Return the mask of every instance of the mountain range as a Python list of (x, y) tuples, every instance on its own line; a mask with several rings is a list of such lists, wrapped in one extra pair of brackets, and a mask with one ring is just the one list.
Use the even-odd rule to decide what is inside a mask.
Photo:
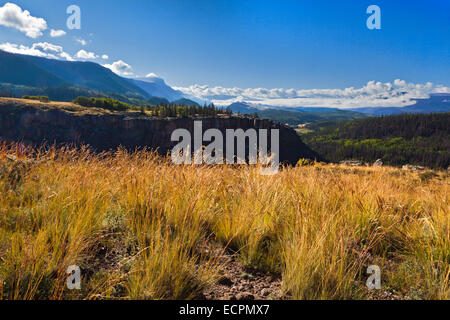
[(133, 79), (129, 79), (129, 82), (135, 85), (146, 92), (148, 94), (152, 96), (158, 97), (162, 97), (170, 101), (175, 101), (184, 98), (183, 92), (175, 90), (166, 84), (164, 80), (160, 78), (154, 77), (147, 77), (149, 78)]
[(24, 55), (12, 54), (0, 50), (0, 68), (5, 71), (0, 73), (0, 82), (35, 87), (77, 86), (82, 88), (104, 92), (113, 92), (126, 95), (132, 94), (148, 98), (149, 94), (129, 81), (117, 75), (110, 70), (98, 64), (90, 62), (71, 62)]
[(324, 121), (344, 121), (364, 118), (370, 116), (363, 113), (332, 108), (316, 108), (300, 107), (296, 108), (282, 107), (272, 107), (261, 105), (254, 105), (243, 102), (238, 102), (230, 105), (229, 107), (234, 113), (249, 114), (257, 114), (261, 118), (266, 118), (290, 125), (295, 126), (302, 124)]
[[(110, 97), (134, 104), (165, 104), (172, 103), (193, 106), (204, 102), (192, 96), (186, 94), (167, 85), (164, 80), (155, 76), (151, 76), (146, 78), (130, 79), (119, 76), (107, 68), (92, 62), (78, 62), (64, 61), (10, 53), (0, 50), (0, 94), (8, 93), (12, 96), (20, 96), (25, 94), (36, 95), (47, 95), (56, 100), (70, 101), (80, 95), (106, 97)], [(407, 113), (425, 113), (450, 112), (450, 94), (432, 94), (429, 99), (417, 99), (414, 105), (401, 108), (391, 107), (345, 109), (329, 108), (285, 107), (277, 107), (251, 104), (244, 102), (233, 103), (229, 107), (234, 113), (249, 114), (257, 113), (259, 117), (266, 118), (295, 126), (300, 124), (324, 121), (341, 121), (357, 119), (366, 117)]]
[(402, 114), (416, 114), (443, 113), (450, 112), (450, 94), (443, 93), (431, 94), (428, 99), (415, 99), (414, 104), (406, 107), (373, 107), (345, 109), (316, 107), (278, 107), (255, 104), (251, 104), (244, 102), (237, 102), (230, 105), (231, 110), (236, 113), (247, 114), (253, 114), (257, 113), (259, 117), (267, 118), (291, 125), (322, 122), (326, 121), (328, 126), (330, 121), (337, 122), (364, 118), (374, 116), (384, 116)]
[(180, 102), (183, 101), (191, 106), (197, 103), (190, 100), (182, 92), (174, 90), (161, 79), (157, 78), (145, 79), (140, 80), (124, 78), (116, 74), (109, 69), (92, 62), (78, 62), (64, 61), (33, 56), (14, 54), (0, 50), (0, 83), (16, 86), (23, 86), (36, 88), (76, 87), (82, 89), (100, 93), (104, 96), (112, 95), (113, 96), (121, 95), (128, 98), (136, 98), (140, 100), (158, 103)]
[(429, 99), (416, 99), (414, 104), (409, 106), (403, 107), (379, 107), (357, 108), (350, 109), (350, 110), (377, 116), (392, 115), (408, 113), (441, 113), (450, 112), (450, 94), (444, 93), (440, 93), (436, 94), (431, 94)]

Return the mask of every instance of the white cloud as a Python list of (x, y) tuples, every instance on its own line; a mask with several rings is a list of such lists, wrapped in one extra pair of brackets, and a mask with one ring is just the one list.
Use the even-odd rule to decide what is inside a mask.
[(132, 68), (130, 65), (121, 60), (120, 60), (110, 64), (104, 64), (103, 66), (111, 70), (115, 73), (122, 76), (129, 76), (133, 75)]
[(44, 57), (48, 56), (47, 55), (47, 54), (37, 49), (30, 47), (25, 46), (23, 45), (19, 45), (7, 42), (5, 43), (0, 44), (0, 50), (6, 51), (12, 53), (37, 56)]
[(101, 56), (102, 59), (107, 60), (109, 59), (109, 56), (105, 54)]
[(60, 37), (66, 35), (66, 32), (63, 30), (57, 30), (51, 29), (50, 34), (50, 36), (54, 38), (56, 37)]
[(450, 87), (446, 87), (441, 85), (439, 86), (437, 86), (434, 91), (436, 92), (434, 93), (449, 93), (450, 95)]
[(68, 61), (76, 61), (70, 56), (71, 55), (65, 52), (62, 52), (61, 54), (60, 52), (60, 57)]
[(7, 3), (2, 7), (0, 7), (0, 25), (14, 28), (25, 34), (26, 36), (34, 39), (38, 37), (43, 35), (43, 31), (47, 29), (47, 22), (43, 18), (39, 18), (31, 16), (30, 12), (26, 10), (22, 10), (22, 8), (17, 5), (13, 3)]
[(153, 73), (150, 73), (145, 76), (147, 78), (160, 78), (157, 74)]
[(64, 52), (63, 47), (45, 42), (34, 43), (31, 47), (7, 42), (0, 44), (0, 49), (12, 53), (36, 56), (40, 57), (44, 57), (54, 59), (63, 59), (69, 61), (75, 61), (68, 53)]
[(441, 85), (437, 86), (429, 82), (425, 84), (420, 84), (408, 83), (403, 80), (397, 79), (392, 83), (386, 83), (371, 81), (361, 88), (350, 87), (345, 89), (320, 89), (298, 90), (293, 89), (237, 88), (211, 87), (204, 85), (195, 85), (188, 87), (179, 87), (175, 89), (203, 100), (208, 100), (213, 102), (217, 105), (228, 105), (234, 102), (245, 102), (270, 106), (297, 107), (321, 107), (344, 108), (371, 107), (389, 107), (393, 106), (400, 107), (414, 104), (414, 99), (428, 98), (431, 93), (443, 93), (450, 92), (450, 87), (446, 87)]
[(94, 53), (92, 52), (88, 52), (84, 50), (81, 50), (77, 52), (76, 57), (82, 59), (96, 59), (99, 57)]
[(83, 46), (86, 46), (87, 45), (87, 41), (81, 38), (77, 38), (74, 40)]

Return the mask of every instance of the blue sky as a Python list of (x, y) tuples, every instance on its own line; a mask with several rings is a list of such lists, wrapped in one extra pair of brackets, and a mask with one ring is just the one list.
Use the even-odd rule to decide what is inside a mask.
[[(0, 2), (0, 7), (9, 2), (16, 4), (34, 17), (44, 18), (48, 26), (41, 37), (32, 38), (15, 28), (0, 26), (0, 42), (30, 47), (35, 43), (47, 42), (62, 47), (64, 52), (78, 60), (76, 55), (80, 50), (95, 54), (93, 61), (111, 66), (115, 61), (122, 61), (133, 68), (126, 73), (130, 76), (144, 76), (151, 72), (160, 76), (172, 85), (186, 88), (193, 85), (206, 85), (210, 88), (293, 88), (297, 90), (363, 87), (370, 81), (392, 83), (397, 78), (416, 85), (431, 82), (436, 85), (450, 86), (450, 0), (418, 0), (360, 0), (330, 1), (322, 0), (298, 1), (191, 0), (151, 0), (108, 1), (100, 0), (11, 0)], [(82, 13), (82, 30), (67, 30), (66, 23), (67, 18), (66, 9), (71, 4), (79, 5)], [(368, 30), (366, 8), (374, 3), (381, 8), (382, 30)], [(64, 30), (67, 34), (54, 38), (49, 36), (50, 29)], [(102, 59), (101, 55), (107, 55), (109, 59)], [(75, 39), (86, 41), (84, 45)]]

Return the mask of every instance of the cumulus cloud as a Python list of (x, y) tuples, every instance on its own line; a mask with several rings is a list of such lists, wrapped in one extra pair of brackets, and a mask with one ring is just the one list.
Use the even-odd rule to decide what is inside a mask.
[(419, 99), (428, 98), (431, 93), (446, 93), (450, 92), (450, 87), (446, 87), (441, 85), (437, 86), (429, 82), (425, 84), (420, 84), (408, 83), (404, 80), (396, 79), (392, 83), (388, 82), (386, 83), (371, 81), (361, 88), (357, 88), (351, 87), (343, 89), (311, 89), (307, 90), (285, 89), (247, 88), (249, 89), (237, 88), (211, 87), (204, 85), (195, 85), (188, 87), (177, 87), (175, 89), (196, 97), (200, 99), (212, 101), (214, 104), (223, 106), (228, 105), (234, 102), (245, 102), (270, 106), (297, 107), (320, 107), (343, 108), (374, 107), (401, 107), (414, 104), (414, 99)]
[(103, 66), (111, 70), (115, 73), (122, 76), (129, 76), (133, 75), (132, 68), (130, 65), (121, 60), (114, 62), (111, 64), (104, 64)]
[[(62, 46), (61, 46), (46, 42), (41, 42), (35, 43), (30, 46), (21, 45), (7, 42), (5, 43), (0, 43), (0, 50), (16, 54), (29, 55), (53, 59), (72, 61), (81, 60), (92, 60), (100, 58), (96, 53), (84, 50), (80, 50), (72, 57), (69, 53), (65, 52)], [(119, 60), (111, 64), (107, 64), (103, 65), (119, 75), (126, 76), (133, 76), (132, 67), (123, 61)], [(102, 55), (102, 59), (109, 59), (108, 55)]]
[(56, 45), (50, 43), (44, 42), (35, 43), (30, 47), (24, 45), (20, 45), (12, 43), (7, 42), (0, 44), (0, 50), (6, 51), (12, 53), (42, 57), (54, 59), (63, 59), (69, 61), (74, 61), (74, 59), (67, 53), (63, 50), (63, 47)]
[(102, 59), (107, 60), (109, 59), (109, 56), (105, 54), (104, 53), (101, 57)]
[(441, 86), (437, 86), (434, 91), (436, 92), (434, 93), (443, 93), (450, 94), (450, 87), (447, 87), (440, 85)]
[(17, 5), (13, 3), (7, 3), (2, 7), (0, 7), (0, 25), (8, 27), (14, 28), (25, 34), (26, 36), (34, 39), (43, 35), (43, 31), (47, 29), (47, 22), (43, 18), (39, 18), (31, 16), (30, 12), (26, 10), (22, 10), (22, 8)]
[(77, 52), (76, 57), (78, 58), (87, 60), (88, 59), (97, 59), (98, 57), (95, 53), (91, 52), (88, 52), (84, 50), (81, 50)]
[(74, 40), (83, 46), (86, 46), (87, 45), (87, 41), (81, 38), (77, 38)]
[(50, 34), (50, 36), (54, 38), (56, 37), (60, 37), (66, 35), (66, 32), (63, 30), (57, 30), (51, 29)]

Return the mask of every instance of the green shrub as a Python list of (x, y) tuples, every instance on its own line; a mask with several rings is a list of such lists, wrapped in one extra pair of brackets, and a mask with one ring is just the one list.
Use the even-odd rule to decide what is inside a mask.
[(101, 108), (104, 109), (118, 111), (125, 111), (133, 108), (133, 106), (115, 99), (107, 98), (90, 98), (82, 96), (81, 96), (72, 101), (74, 102), (73, 103), (86, 107), (90, 108), (91, 107)]
[(422, 182), (426, 183), (430, 181), (430, 180), (434, 178), (435, 178), (440, 176), (436, 173), (432, 171), (426, 171), (428, 172), (419, 173), (419, 177)]
[(49, 102), (50, 100), (48, 96), (35, 96), (25, 95), (21, 98), (31, 100), (36, 100), (42, 102)]
[(309, 160), (311, 159), (305, 159), (304, 158), (300, 159), (297, 163), (297, 166), (313, 166), (315, 165), (315, 161)]

